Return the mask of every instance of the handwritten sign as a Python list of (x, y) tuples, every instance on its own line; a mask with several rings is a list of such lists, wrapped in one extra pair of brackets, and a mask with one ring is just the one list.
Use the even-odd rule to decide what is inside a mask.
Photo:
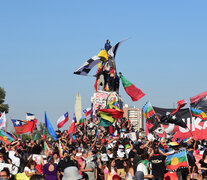
[(93, 104), (93, 110), (94, 114), (96, 109), (97, 110), (99, 106), (102, 109), (106, 107), (106, 105), (114, 101), (115, 99), (118, 102), (122, 102), (123, 105), (123, 102), (120, 96), (115, 92), (101, 91), (96, 91), (98, 92), (94, 93), (93, 98), (92, 96), (91, 101)]

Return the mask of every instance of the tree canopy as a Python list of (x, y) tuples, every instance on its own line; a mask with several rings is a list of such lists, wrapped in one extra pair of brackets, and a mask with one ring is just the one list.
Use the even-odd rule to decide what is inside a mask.
[(4, 112), (5, 110), (5, 113), (8, 113), (9, 109), (9, 105), (8, 104), (4, 104), (5, 100), (6, 92), (4, 89), (5, 88), (0, 87), (0, 112)]

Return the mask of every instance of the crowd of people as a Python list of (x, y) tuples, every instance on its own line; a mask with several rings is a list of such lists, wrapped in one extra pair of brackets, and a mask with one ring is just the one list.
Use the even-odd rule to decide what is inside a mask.
[[(114, 126), (106, 127), (102, 127), (98, 125), (98, 119), (88, 120), (81, 126), (77, 126), (76, 132), (67, 138), (67, 131), (56, 131), (59, 141), (55, 141), (48, 137), (44, 140), (28, 140), (24, 142), (19, 139), (10, 145), (1, 143), (0, 148), (0, 163), (1, 170), (0, 175), (0, 179), (21, 179), (26, 178), (31, 179), (62, 180), (76, 180), (80, 179), (99, 180), (115, 180), (124, 179), (128, 180), (137, 179), (154, 179), (159, 180), (164, 179), (174, 179), (176, 173), (176, 177), (183, 180), (198, 177), (202, 177), (198, 174), (200, 173), (204, 179), (207, 175), (207, 151), (205, 151), (207, 144), (205, 140), (200, 141), (196, 141), (192, 138), (187, 141), (179, 140), (175, 143), (168, 144), (173, 140), (169, 139), (162, 140), (156, 139), (147, 139), (143, 129), (135, 131), (130, 121), (123, 118), (116, 122)], [(187, 153), (189, 167), (180, 169), (175, 172), (171, 172), (166, 169), (165, 160), (168, 154), (177, 152), (180, 149), (185, 149)], [(196, 164), (195, 154), (204, 154)], [(134, 132), (137, 140), (129, 138), (128, 134)], [(49, 146), (49, 150), (45, 151), (44, 143), (46, 139)], [(59, 145), (60, 141), (63, 146), (64, 151), (60, 153)], [(12, 170), (6, 167), (1, 167), (6, 164), (12, 164)]]

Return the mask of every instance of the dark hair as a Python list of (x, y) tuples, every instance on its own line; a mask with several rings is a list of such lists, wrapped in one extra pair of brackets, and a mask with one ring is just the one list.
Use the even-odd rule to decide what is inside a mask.
[(137, 153), (138, 155), (142, 155), (144, 152), (144, 150), (139, 148), (137, 148)]
[(31, 164), (32, 165), (36, 166), (38, 164), (33, 160), (29, 160), (29, 161), (26, 166), (30, 168), (31, 168)]
[(205, 159), (207, 155), (207, 151), (204, 151), (202, 159), (205, 160)]
[[(107, 162), (107, 164), (108, 172), (111, 173), (111, 163), (116, 160), (112, 159), (111, 160)], [(117, 170), (116, 165), (114, 169), (117, 173)]]
[(128, 173), (130, 168), (132, 167), (132, 165), (130, 161), (128, 160), (123, 161), (126, 162), (127, 166), (125, 167), (124, 168), (125, 172)]
[(55, 158), (51, 157), (49, 164), (54, 164), (54, 159)]
[(144, 160), (149, 158), (149, 154), (148, 153), (144, 151), (145, 152), (141, 155), (141, 159)]
[(158, 147), (154, 147), (154, 154), (159, 154), (159, 148)]
[(40, 145), (36, 145), (32, 148), (31, 153), (32, 154), (40, 154), (42, 150), (42, 147)]
[(43, 180), (45, 178), (41, 175), (36, 175), (38, 174), (34, 175), (29, 179), (32, 180)]
[(8, 177), (10, 177), (10, 170), (8, 168), (4, 167), (1, 172), (5, 171)]

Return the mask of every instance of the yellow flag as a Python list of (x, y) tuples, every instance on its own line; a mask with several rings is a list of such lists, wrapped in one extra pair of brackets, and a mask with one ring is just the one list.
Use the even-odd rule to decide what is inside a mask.
[(103, 112), (100, 111), (99, 114), (101, 117), (102, 118), (112, 123), (114, 123), (115, 119), (107, 113)]

